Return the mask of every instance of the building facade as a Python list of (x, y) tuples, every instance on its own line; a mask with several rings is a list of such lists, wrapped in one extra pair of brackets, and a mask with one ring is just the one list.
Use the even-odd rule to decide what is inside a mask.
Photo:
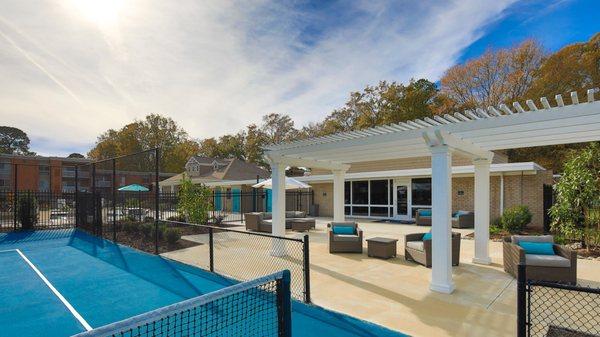
[[(418, 209), (430, 209), (432, 204), (431, 167), (430, 157), (353, 163), (346, 174), (344, 199), (345, 213), (347, 217), (385, 219), (404, 221), (412, 221)], [(552, 172), (533, 162), (509, 163), (504, 155), (496, 154), (490, 168), (490, 217), (492, 221), (500, 216), (505, 209), (519, 205), (527, 205), (533, 216), (531, 226), (543, 228), (546, 210), (544, 208), (544, 187), (554, 184)], [(454, 155), (452, 165), (452, 212), (461, 210), (474, 211), (474, 168), (469, 159)], [(333, 178), (329, 172), (320, 170), (312, 170), (311, 175), (297, 178), (310, 184), (314, 191), (314, 202), (319, 205), (319, 216), (333, 216)]]
[[(0, 190), (39, 191), (49, 191), (57, 193), (64, 192), (74, 192), (76, 187), (81, 191), (90, 191), (93, 185), (92, 178), (93, 174), (92, 160), (83, 158), (73, 158), (11, 155), (0, 154)], [(139, 184), (150, 187), (155, 183), (155, 172), (143, 172), (116, 170), (114, 180), (117, 187), (125, 186), (131, 184)], [(102, 165), (95, 168), (95, 187), (97, 191), (111, 190), (113, 186), (113, 172)], [(166, 179), (172, 177), (174, 173), (159, 173), (159, 179)]]

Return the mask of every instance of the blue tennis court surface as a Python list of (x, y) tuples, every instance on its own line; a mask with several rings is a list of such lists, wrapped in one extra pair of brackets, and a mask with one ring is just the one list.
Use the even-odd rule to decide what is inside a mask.
[[(68, 336), (85, 331), (86, 323), (93, 328), (101, 326), (187, 299), (205, 294), (232, 285), (232, 281), (209, 272), (158, 256), (148, 254), (95, 237), (78, 230), (54, 230), (0, 234), (0, 313), (0, 336)], [(294, 302), (292, 316), (293, 336), (325, 336), (329, 337), (372, 336), (405, 336), (388, 329), (318, 307)]]

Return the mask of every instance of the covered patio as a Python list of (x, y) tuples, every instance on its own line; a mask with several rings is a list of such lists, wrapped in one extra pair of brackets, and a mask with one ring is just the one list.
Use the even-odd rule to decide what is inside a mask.
[[(571, 93), (570, 104), (565, 104), (561, 95), (556, 95), (552, 106), (547, 98), (541, 98), (538, 106), (532, 99), (526, 102), (527, 110), (516, 101), (511, 108), (505, 105), (418, 120), (270, 146), (266, 148), (266, 157), (271, 164), (273, 191), (273, 219), (272, 234), (285, 236), (285, 167), (290, 166), (301, 166), (331, 170), (333, 175), (333, 221), (344, 221), (344, 184), (346, 172), (353, 163), (369, 161), (402, 158), (406, 160), (426, 156), (431, 158), (432, 181), (432, 243), (433, 247), (432, 270), (429, 286), (431, 290), (443, 293), (452, 293), (455, 289), (451, 264), (451, 170), (452, 156), (462, 156), (471, 159), (475, 169), (475, 238), (473, 248), (472, 262), (487, 265), (491, 263), (489, 238), (490, 208), (490, 166), (495, 150), (573, 143), (600, 140), (600, 103), (594, 99), (595, 89), (589, 89), (585, 102), (580, 103), (576, 92)], [(285, 247), (274, 247), (274, 254), (283, 254)]]

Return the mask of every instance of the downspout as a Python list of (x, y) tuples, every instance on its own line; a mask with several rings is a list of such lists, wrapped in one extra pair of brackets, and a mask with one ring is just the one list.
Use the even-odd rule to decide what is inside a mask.
[(504, 175), (501, 171), (500, 176), (500, 199), (499, 197), (500, 204), (499, 209), (500, 207), (500, 213), (501, 217), (503, 215), (504, 207)]

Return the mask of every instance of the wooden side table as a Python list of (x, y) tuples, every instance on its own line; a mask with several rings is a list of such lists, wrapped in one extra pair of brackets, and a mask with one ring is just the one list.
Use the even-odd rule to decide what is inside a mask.
[(368, 256), (373, 257), (387, 259), (397, 256), (397, 239), (386, 238), (382, 237), (375, 237), (375, 238), (366, 239), (368, 247)]

